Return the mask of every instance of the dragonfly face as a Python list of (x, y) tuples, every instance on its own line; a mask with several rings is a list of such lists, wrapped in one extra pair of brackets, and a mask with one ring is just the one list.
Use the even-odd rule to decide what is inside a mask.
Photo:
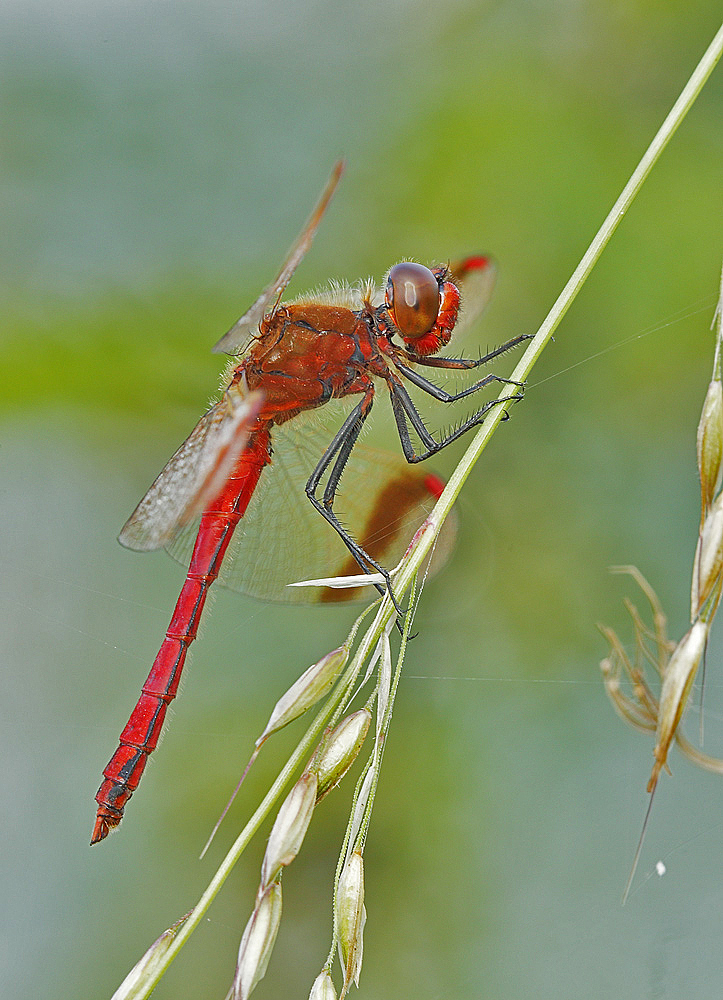
[(399, 333), (409, 354), (409, 359), (414, 360), (436, 354), (449, 342), (458, 319), (460, 304), (460, 292), (447, 267), (428, 268), (415, 262), (403, 262), (392, 267), (388, 274), (385, 290), (385, 310), (393, 328)]
[(403, 262), (392, 267), (388, 273), (385, 290), (385, 303), (394, 324), (405, 341), (413, 345), (416, 340), (431, 331), (437, 320), (440, 304), (440, 281), (431, 269), (414, 262)]

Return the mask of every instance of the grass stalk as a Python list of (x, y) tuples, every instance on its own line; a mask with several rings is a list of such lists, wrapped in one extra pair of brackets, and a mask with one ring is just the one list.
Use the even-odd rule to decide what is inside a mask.
[[(562, 320), (651, 170), (694, 102), (723, 52), (723, 24), (688, 81), (572, 275), (545, 318), (511, 376), (515, 381), (526, 382), (538, 358)], [(372, 625), (362, 639), (358, 651), (346, 671), (341, 682), (314, 721), (226, 856), (198, 903), (179, 927), (172, 942), (154, 969), (132, 993), (118, 991), (114, 996), (142, 1000), (149, 995), (205, 913), (239, 858), (295, 772), (312, 749), (328, 720), (346, 695), (390, 618), (397, 612), (388, 596), (382, 602)], [(409, 589), (463, 485), (505, 413), (505, 402), (490, 410), (453, 473), (432, 513), (407, 554), (394, 580), (395, 593), (399, 599)], [(500, 400), (510, 394), (507, 385), (499, 395)]]

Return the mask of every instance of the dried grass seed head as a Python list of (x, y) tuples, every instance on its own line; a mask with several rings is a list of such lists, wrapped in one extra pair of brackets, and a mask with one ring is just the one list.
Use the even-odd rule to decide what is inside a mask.
[(700, 532), (699, 544), (696, 550), (696, 558), (693, 571), (693, 581), (692, 596), (694, 603), (692, 609), (694, 619), (702, 611), (718, 589), (723, 565), (723, 493), (716, 498), (705, 517)]
[(656, 759), (647, 790), (651, 792), (656, 785), (661, 768), (665, 765), (669, 749), (686, 705), (696, 672), (704, 651), (708, 633), (708, 626), (705, 622), (698, 620), (680, 642), (674, 651), (667, 666), (661, 690), (654, 755)]
[(697, 451), (698, 467), (701, 483), (701, 496), (703, 517), (712, 503), (720, 480), (721, 463), (723, 456), (723, 387), (719, 378), (714, 378), (709, 384), (703, 406), (697, 433)]

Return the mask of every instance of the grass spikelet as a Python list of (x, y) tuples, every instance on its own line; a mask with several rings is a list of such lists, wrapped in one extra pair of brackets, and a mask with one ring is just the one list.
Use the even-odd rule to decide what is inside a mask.
[[(723, 393), (721, 385), (721, 362), (723, 283), (722, 277), (720, 298), (714, 320), (716, 332), (713, 373), (705, 398), (697, 433), (697, 455), (701, 489), (701, 512), (698, 539), (693, 564), (691, 591), (691, 627), (676, 645), (670, 644), (665, 632), (665, 617), (657, 597), (641, 573), (633, 567), (617, 567), (616, 571), (628, 572), (635, 578), (647, 596), (654, 619), (652, 629), (646, 626), (631, 601), (625, 602), (634, 624), (635, 657), (632, 662), (617, 635), (606, 626), (599, 626), (610, 645), (610, 654), (600, 663), (606, 691), (616, 711), (626, 722), (641, 731), (655, 732), (654, 764), (646, 790), (652, 797), (663, 769), (668, 770), (669, 749), (674, 741), (692, 762), (719, 773), (723, 772), (723, 763), (696, 750), (680, 733), (680, 725), (687, 707), (698, 668), (704, 656), (710, 630), (720, 599), (723, 582), (723, 493), (716, 494), (720, 481), (721, 458), (723, 454)], [(627, 677), (633, 696), (626, 695), (621, 684), (622, 677)], [(642, 843), (641, 837), (626, 892), (630, 886)], [(646, 667), (658, 674), (652, 685), (646, 677)], [(659, 697), (654, 693), (657, 683), (660, 687)]]

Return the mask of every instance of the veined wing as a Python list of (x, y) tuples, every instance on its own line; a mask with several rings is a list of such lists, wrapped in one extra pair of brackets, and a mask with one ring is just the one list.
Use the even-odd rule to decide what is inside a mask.
[(279, 273), (273, 282), (265, 288), (259, 297), (212, 349), (216, 353), (238, 354), (242, 353), (250, 337), (256, 334), (260, 322), (268, 311), (270, 305), (274, 306), (288, 284), (295, 270), (309, 249), (322, 218), (341, 177), (345, 163), (340, 159), (335, 166), (331, 176), (309, 220), (289, 252)]
[[(333, 435), (318, 414), (313, 412), (300, 415), (272, 430), (272, 461), (264, 471), (244, 517), (240, 520), (217, 579), (223, 585), (261, 599), (297, 603), (344, 601), (371, 594), (367, 588), (361, 594), (353, 590), (290, 588), (287, 584), (306, 579), (355, 574), (361, 572), (332, 527), (314, 509), (303, 492), (306, 483)], [(444, 483), (421, 467), (408, 465), (402, 457), (357, 444), (342, 477), (336, 507), (341, 521), (372, 557), (388, 568), (394, 567), (435, 502)], [(195, 537), (195, 525), (190, 525), (167, 547), (170, 554), (183, 564), (189, 560)], [(453, 549), (455, 526), (448, 520), (438, 543), (432, 569), (439, 569)], [(339, 423), (343, 421), (342, 404), (331, 401), (324, 408), (324, 417), (335, 414)]]
[(450, 273), (453, 280), (460, 290), (461, 298), (460, 314), (453, 335), (454, 339), (465, 336), (477, 321), (490, 301), (496, 283), (497, 267), (494, 259), (487, 255), (477, 254), (450, 263)]
[(125, 547), (141, 551), (155, 550), (169, 544), (176, 533), (200, 514), (219, 493), (244, 449), (262, 403), (262, 395), (258, 393), (244, 395), (235, 387), (226, 391), (221, 400), (209, 409), (155, 480), (122, 529), (118, 539)]

